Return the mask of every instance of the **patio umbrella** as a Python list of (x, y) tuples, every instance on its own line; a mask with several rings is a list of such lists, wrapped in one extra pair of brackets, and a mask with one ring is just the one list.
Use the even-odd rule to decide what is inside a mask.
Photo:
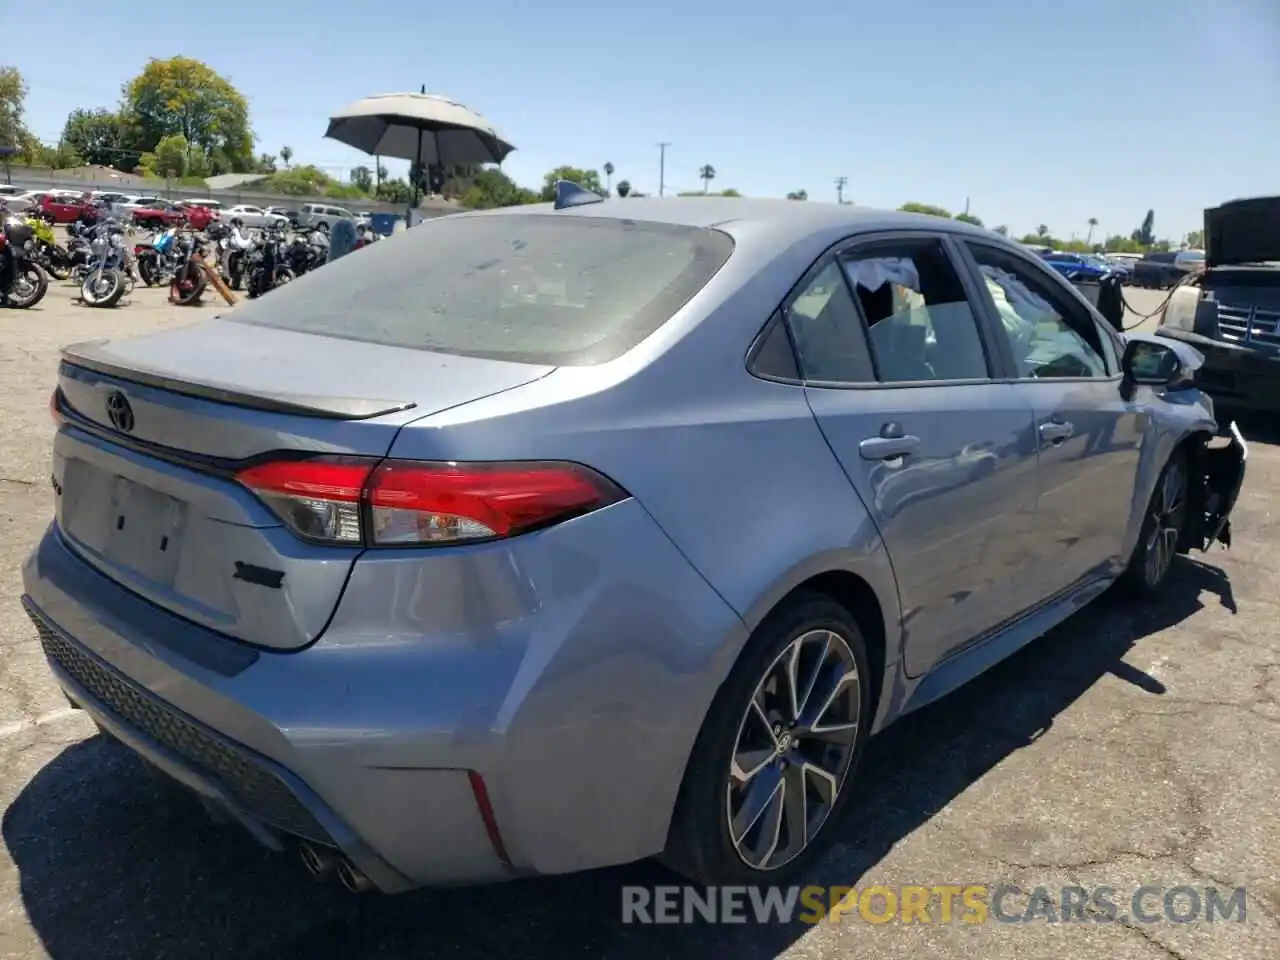
[(425, 93), (425, 86), (422, 93), (396, 93), (371, 96), (348, 105), (331, 117), (325, 136), (372, 155), (394, 157), (428, 165), (499, 163), (516, 148), (504, 140), (487, 120), (463, 105), (445, 97)]

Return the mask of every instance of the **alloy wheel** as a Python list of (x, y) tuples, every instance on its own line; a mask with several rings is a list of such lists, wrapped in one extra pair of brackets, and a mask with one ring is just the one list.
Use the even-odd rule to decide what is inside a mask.
[(739, 726), (726, 787), (727, 810), (730, 839), (739, 857), (751, 869), (766, 871), (779, 869), (801, 854), (822, 828), (835, 805), (855, 753), (862, 706), (861, 683), (854, 654), (845, 638), (830, 630), (818, 628), (794, 638), (763, 673)]
[(1176, 465), (1171, 465), (1164, 473), (1152, 501), (1148, 520), (1150, 527), (1146, 544), (1144, 571), (1148, 585), (1157, 585), (1167, 572), (1176, 556), (1186, 508), (1186, 485), (1184, 471)]

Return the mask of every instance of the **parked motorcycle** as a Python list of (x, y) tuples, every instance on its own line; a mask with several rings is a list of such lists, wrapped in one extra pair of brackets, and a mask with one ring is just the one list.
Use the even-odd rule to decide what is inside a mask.
[(282, 229), (268, 229), (263, 235), (260, 242), (248, 251), (245, 271), (247, 296), (251, 299), (259, 297), (281, 285), (292, 281), (297, 276), (288, 253), (291, 248)]
[(249, 232), (233, 224), (212, 224), (207, 232), (210, 239), (216, 242), (219, 271), (225, 283), (233, 290), (241, 289), (244, 282), (249, 252), (256, 248), (256, 243)]
[(118, 222), (110, 221), (90, 228), (90, 262), (83, 269), (81, 281), (81, 299), (88, 306), (102, 308), (114, 307), (132, 290), (138, 269), (132, 255), (132, 249), (125, 241), (125, 232)]
[(135, 245), (133, 251), (138, 267), (138, 273), (143, 283), (149, 287), (169, 283), (181, 265), (182, 261), (177, 247), (177, 228), (171, 228), (162, 232), (147, 242)]
[(5, 217), (3, 227), (0, 231), (0, 306), (18, 309), (29, 309), (41, 301), (48, 290), (48, 277), (31, 257), (34, 244), (34, 232), (24, 221), (15, 217)]
[(27, 215), (24, 222), (33, 232), (32, 259), (47, 273), (56, 279), (64, 281), (70, 277), (75, 261), (68, 249), (58, 243), (52, 226), (43, 218)]
[(208, 283), (205, 271), (204, 254), (196, 237), (193, 233), (178, 234), (175, 243), (176, 254), (179, 264), (170, 283), (170, 301), (176, 304), (186, 306), (198, 304)]

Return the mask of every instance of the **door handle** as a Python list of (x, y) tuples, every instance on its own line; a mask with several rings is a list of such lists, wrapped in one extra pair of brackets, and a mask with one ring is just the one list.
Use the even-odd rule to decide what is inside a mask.
[(859, 453), (864, 460), (883, 461), (895, 459), (915, 452), (921, 444), (920, 438), (910, 435), (905, 435), (894, 437), (873, 437), (862, 440), (859, 445)]
[(1067, 422), (1053, 420), (1042, 423), (1039, 427), (1039, 434), (1042, 441), (1046, 441), (1053, 445), (1058, 445), (1075, 434), (1073, 425)]

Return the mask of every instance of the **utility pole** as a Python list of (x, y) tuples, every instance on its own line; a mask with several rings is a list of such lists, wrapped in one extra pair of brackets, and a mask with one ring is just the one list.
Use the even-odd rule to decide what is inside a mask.
[(970, 206), (970, 197), (966, 196), (963, 214), (968, 217)]
[(660, 152), (659, 189), (659, 197), (664, 196), (665, 180), (665, 154), (666, 148), (672, 145), (670, 142), (661, 142), (657, 144)]
[(844, 204), (843, 191), (849, 179), (845, 176), (841, 176), (836, 178), (834, 182), (835, 184), (837, 195), (837, 204)]

